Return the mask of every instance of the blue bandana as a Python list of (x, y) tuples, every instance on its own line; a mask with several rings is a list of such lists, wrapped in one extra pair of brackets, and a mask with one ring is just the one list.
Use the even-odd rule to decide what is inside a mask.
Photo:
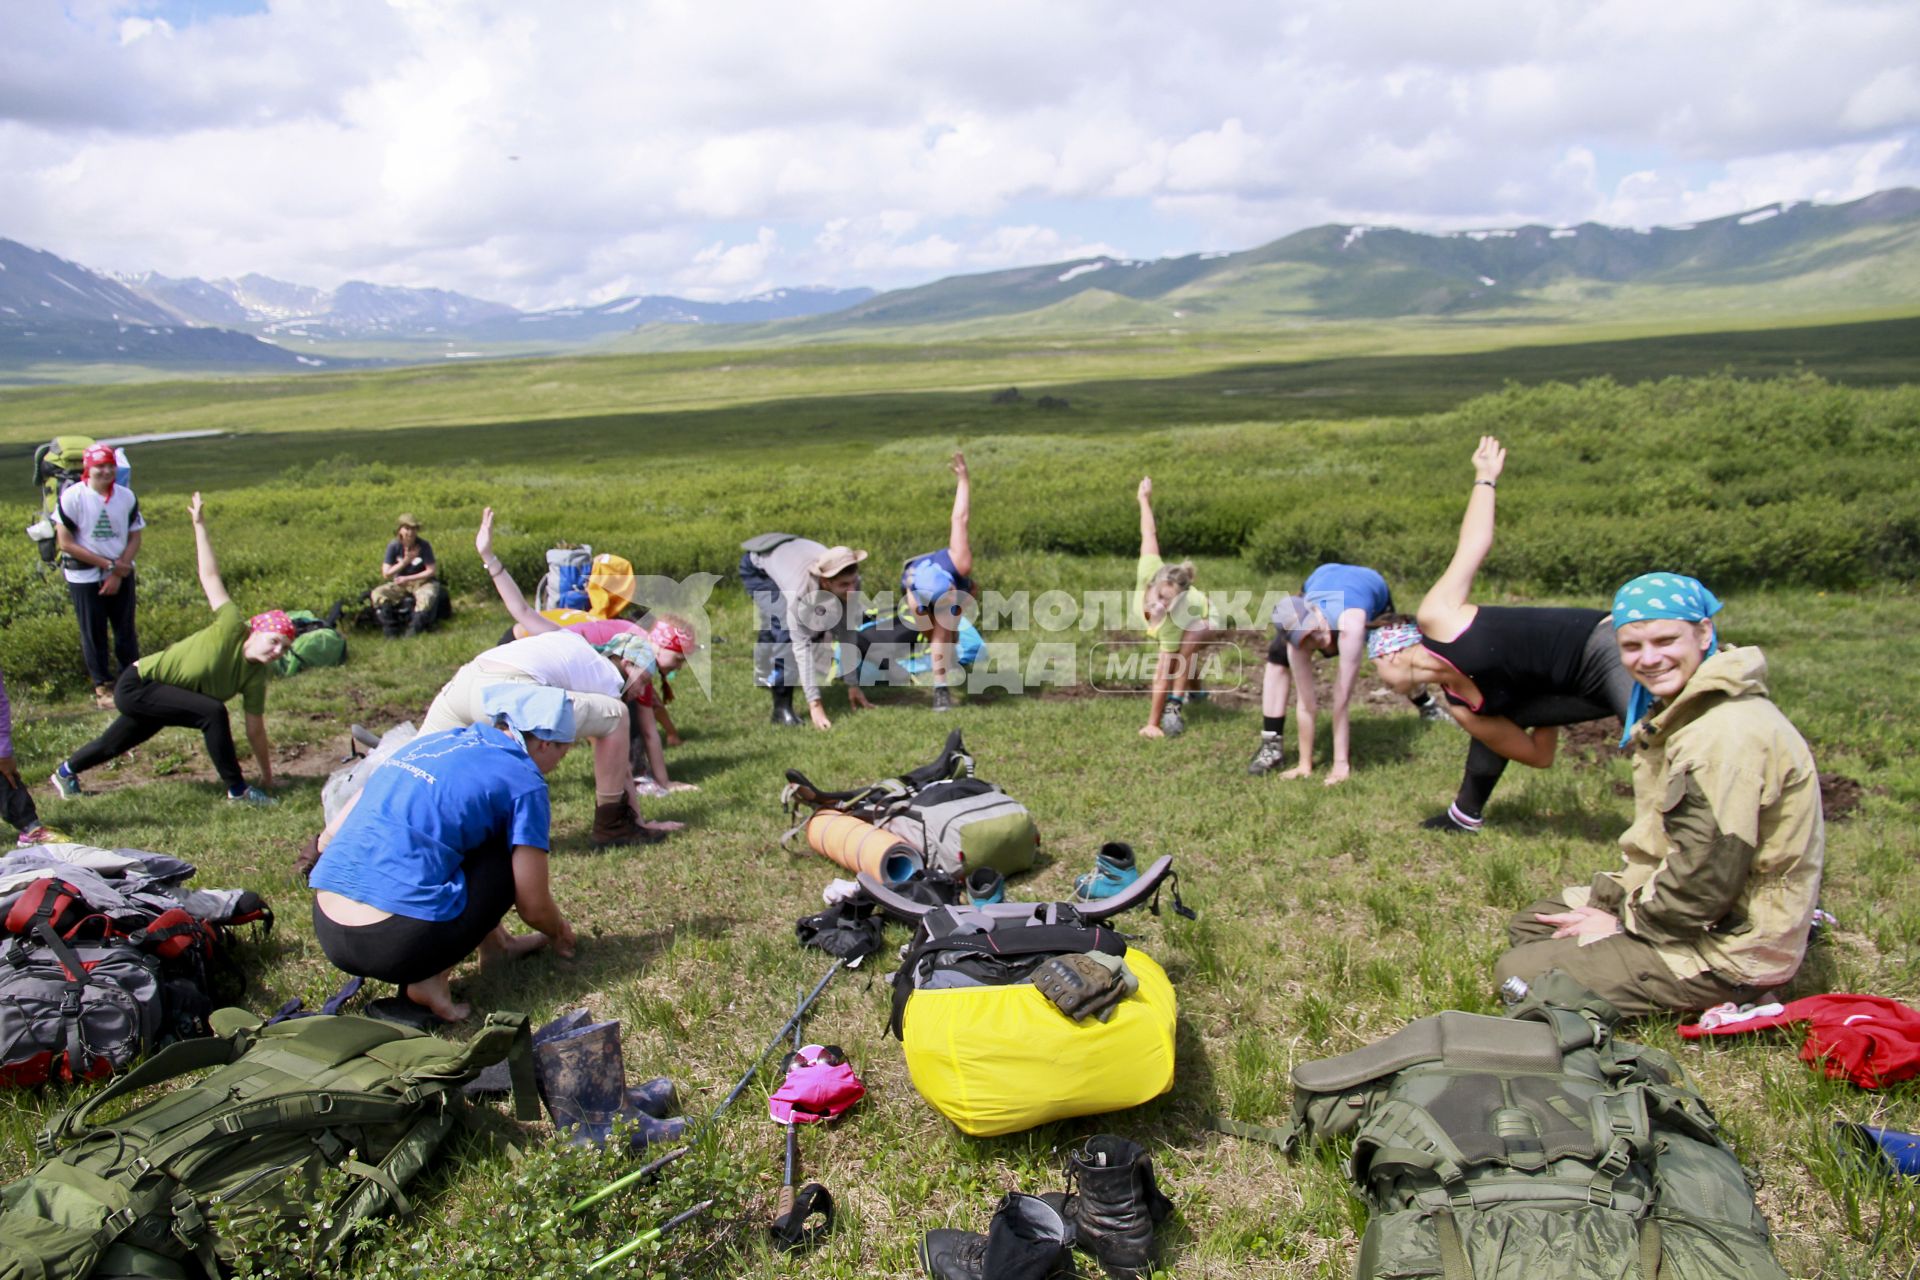
[(1376, 661), (1395, 653), (1422, 643), (1422, 634), (1415, 624), (1396, 624), (1379, 627), (1368, 633), (1367, 650), (1369, 657)]
[[(1698, 580), (1681, 574), (1656, 572), (1638, 576), (1618, 589), (1613, 602), (1612, 617), (1616, 632), (1629, 623), (1658, 619), (1675, 620), (1692, 623), (1707, 621), (1722, 609), (1722, 602)], [(1619, 745), (1624, 748), (1628, 745), (1633, 731), (1651, 710), (1654, 700), (1652, 693), (1636, 681), (1631, 694), (1628, 715)], [(1718, 651), (1717, 627), (1711, 636), (1705, 656), (1710, 657)]]

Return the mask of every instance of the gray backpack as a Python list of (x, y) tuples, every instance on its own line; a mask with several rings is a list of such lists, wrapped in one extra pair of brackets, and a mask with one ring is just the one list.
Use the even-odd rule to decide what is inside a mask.
[(983, 780), (965, 779), (933, 787), (915, 797), (903, 798), (897, 811), (877, 822), (880, 827), (920, 846), (932, 868), (958, 877), (984, 866), (1009, 876), (1030, 869), (1036, 859), (1039, 837), (1036, 825), (1025, 806)]
[(1787, 1280), (1771, 1254), (1768, 1231), (1740, 1162), (1723, 1140), (1713, 1113), (1669, 1054), (1612, 1038), (1617, 1011), (1562, 975), (1549, 972), (1504, 1019), (1450, 1011), (1423, 1018), (1361, 1050), (1295, 1067), (1294, 1142), (1352, 1136), (1349, 1176), (1370, 1213), (1356, 1264), (1356, 1280), (1429, 1276), (1455, 1280), (1686, 1280), (1739, 1276), (1749, 1280)]
[(0, 1086), (13, 1087), (102, 1078), (120, 1071), (158, 1044), (164, 1025), (160, 961), (125, 942), (105, 941), (96, 945), (70, 944), (43, 926), (39, 938), (8, 938), (0, 948)]

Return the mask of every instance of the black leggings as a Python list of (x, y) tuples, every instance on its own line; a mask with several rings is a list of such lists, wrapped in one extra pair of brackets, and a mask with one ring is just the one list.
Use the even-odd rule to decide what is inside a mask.
[(24, 784), (17, 787), (5, 777), (0, 777), (0, 810), (7, 822), (22, 833), (39, 825), (36, 809), (30, 793)]
[(459, 964), (498, 926), (515, 900), (511, 848), (502, 837), (468, 852), (461, 864), (468, 895), (461, 915), (446, 921), (430, 921), (396, 914), (373, 924), (355, 926), (338, 924), (322, 912), (316, 899), (312, 916), (316, 936), (329, 960), (345, 973), (401, 985), (426, 980)]
[[(1620, 664), (1611, 620), (1597, 624), (1584, 648), (1570, 689), (1534, 696), (1505, 714), (1517, 724), (1529, 728), (1569, 725), (1614, 717), (1625, 721), (1634, 680)], [(1470, 745), (1464, 775), (1454, 803), (1468, 817), (1479, 818), (1510, 761), (1476, 739)]]
[(114, 687), (114, 703), (120, 715), (99, 738), (77, 750), (67, 763), (75, 775), (119, 756), (147, 741), (165, 727), (189, 727), (201, 730), (212, 764), (230, 794), (238, 794), (248, 786), (239, 764), (226, 705), (206, 695), (160, 681), (145, 679), (133, 665), (123, 669)]

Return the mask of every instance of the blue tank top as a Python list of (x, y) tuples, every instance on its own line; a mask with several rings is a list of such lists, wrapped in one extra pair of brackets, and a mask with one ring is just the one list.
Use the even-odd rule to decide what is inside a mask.
[(1392, 594), (1383, 576), (1371, 568), (1330, 562), (1317, 567), (1307, 578), (1301, 594), (1319, 608), (1336, 631), (1341, 613), (1350, 608), (1361, 608), (1370, 621), (1393, 610)]

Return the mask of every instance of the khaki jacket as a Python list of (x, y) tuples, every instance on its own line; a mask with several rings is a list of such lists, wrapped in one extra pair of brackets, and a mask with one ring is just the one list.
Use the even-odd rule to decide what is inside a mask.
[(1632, 736), (1635, 820), (1620, 839), (1625, 866), (1595, 878), (1589, 900), (1619, 916), (1625, 933), (1650, 941), (1677, 978), (1709, 972), (1728, 981), (1768, 988), (1790, 980), (1801, 964), (1820, 889), (1824, 852), (1824, 826), (1817, 769), (1805, 740), (1767, 695), (1765, 657), (1757, 647), (1726, 647), (1705, 662), (1675, 700), (1646, 719)]

